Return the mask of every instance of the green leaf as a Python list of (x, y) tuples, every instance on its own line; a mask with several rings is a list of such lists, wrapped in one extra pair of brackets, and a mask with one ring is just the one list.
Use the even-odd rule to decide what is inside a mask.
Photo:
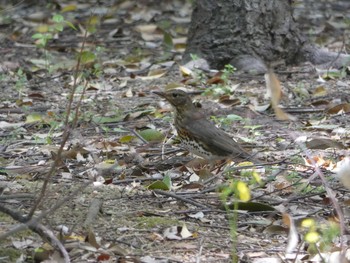
[(146, 129), (139, 132), (139, 133), (142, 137), (144, 139), (149, 142), (159, 142), (163, 140), (164, 139), (164, 135), (160, 131), (153, 129)]
[(66, 24), (71, 28), (76, 31), (77, 31), (77, 28), (69, 21), (65, 21)]
[(26, 123), (33, 123), (43, 121), (43, 116), (37, 113), (31, 113), (33, 114), (29, 114), (26, 118)]
[(135, 140), (135, 136), (131, 135), (124, 135), (126, 136), (122, 136), (119, 140), (120, 143), (127, 143), (133, 140), (134, 138)]
[(121, 121), (123, 119), (122, 116), (105, 117), (98, 116), (94, 116), (93, 119), (94, 122), (97, 123), (103, 124), (106, 123), (112, 123)]
[(241, 117), (241, 116), (233, 114), (230, 114), (229, 116), (228, 114), (226, 118), (231, 121), (240, 121), (244, 119)]
[(56, 31), (62, 32), (64, 28), (63, 25), (64, 24), (56, 24), (54, 28), (56, 29)]
[(37, 43), (35, 43), (39, 46), (43, 46), (42, 47), (46, 46), (47, 42), (47, 39), (39, 39)]
[(87, 31), (92, 34), (96, 32), (97, 30), (96, 26), (95, 25), (91, 25), (91, 24), (87, 27)]
[(39, 248), (35, 248), (34, 252), (35, 250), (35, 253), (41, 253), (45, 251), (45, 249), (41, 247), (37, 247)]
[(118, 127), (116, 127), (112, 129), (114, 132), (122, 133), (125, 132), (123, 133), (128, 132), (129, 132), (129, 130), (120, 128)]
[(257, 129), (262, 128), (262, 125), (245, 125), (244, 128), (252, 130), (256, 130)]
[(81, 63), (84, 64), (90, 63), (95, 61), (96, 57), (95, 54), (89, 51), (83, 51), (81, 54)]
[(37, 39), (36, 44), (36, 45), (41, 46), (46, 46), (48, 40), (53, 38), (52, 34), (48, 33), (44, 34), (40, 33), (37, 33), (32, 36), (33, 39)]
[(77, 5), (73, 4), (69, 4), (71, 5), (67, 5), (62, 8), (61, 11), (63, 13), (67, 12), (71, 12), (77, 10)]
[(95, 15), (94, 16), (90, 16), (89, 19), (87, 26), (87, 31), (90, 33), (95, 33), (97, 29), (96, 27), (101, 21), (100, 22), (100, 17)]
[(163, 42), (165, 46), (165, 48), (169, 50), (173, 48), (173, 41), (172, 37), (168, 32), (164, 31), (163, 34)]
[(37, 33), (31, 36), (33, 37), (31, 38), (36, 39), (41, 39), (45, 36), (41, 33)]
[(170, 189), (167, 184), (162, 181), (157, 180), (157, 181), (154, 182), (147, 187), (148, 189), (153, 190), (157, 189), (161, 190), (165, 190), (166, 191), (170, 190)]
[(162, 182), (169, 188), (167, 189), (171, 189), (172, 182), (171, 181), (171, 177), (168, 175), (167, 175), (163, 178)]
[(56, 23), (62, 23), (64, 21), (64, 17), (63, 16), (59, 14), (55, 14), (54, 16), (53, 14), (52, 20)]

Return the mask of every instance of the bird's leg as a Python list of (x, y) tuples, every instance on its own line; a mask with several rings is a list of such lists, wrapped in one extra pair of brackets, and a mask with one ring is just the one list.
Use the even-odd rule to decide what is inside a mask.
[(217, 174), (221, 172), (222, 167), (224, 167), (227, 163), (227, 161), (220, 160), (220, 163), (217, 162), (217, 160), (210, 160), (209, 163), (209, 169), (212, 173), (216, 168), (217, 170), (215, 174)]

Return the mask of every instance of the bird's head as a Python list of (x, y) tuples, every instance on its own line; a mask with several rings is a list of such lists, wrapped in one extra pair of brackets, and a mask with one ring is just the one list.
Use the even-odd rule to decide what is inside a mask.
[(195, 106), (193, 106), (192, 101), (188, 94), (185, 92), (181, 90), (177, 89), (173, 89), (165, 92), (156, 91), (152, 93), (154, 93), (164, 98), (172, 105), (178, 110), (186, 109), (190, 109)]

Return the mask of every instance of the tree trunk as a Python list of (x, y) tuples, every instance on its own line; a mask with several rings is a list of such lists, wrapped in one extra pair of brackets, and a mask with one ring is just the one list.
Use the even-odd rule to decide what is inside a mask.
[[(328, 62), (330, 58), (336, 58), (336, 54), (325, 53), (315, 48), (307, 42), (299, 31), (292, 14), (291, 0), (197, 0), (192, 15), (191, 25), (189, 30), (187, 46), (183, 59), (184, 62), (189, 62), (192, 54), (198, 55), (198, 57), (206, 59), (212, 68), (221, 68), (226, 64), (230, 63), (239, 69), (249, 71), (254, 71), (259, 73), (266, 72), (266, 65), (273, 64), (283, 61), (287, 64), (293, 64), (308, 60), (315, 64)], [(320, 58), (320, 54), (327, 57), (328, 59)]]

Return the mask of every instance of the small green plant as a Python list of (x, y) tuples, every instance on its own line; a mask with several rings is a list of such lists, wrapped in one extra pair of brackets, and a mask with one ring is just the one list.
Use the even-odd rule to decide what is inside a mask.
[[(230, 233), (232, 240), (232, 262), (238, 262), (237, 249), (237, 237), (238, 207), (238, 200), (245, 202), (250, 201), (250, 192), (249, 188), (246, 183), (242, 182), (243, 181), (230, 180), (228, 184), (222, 188), (219, 195), (222, 203), (228, 216), (229, 223), (230, 229)], [(234, 200), (233, 206), (233, 210), (231, 209), (228, 201), (233, 194), (236, 200)]]
[(59, 14), (55, 14), (52, 18), (53, 23), (48, 26), (47, 25), (46, 32), (41, 32), (35, 33), (32, 37), (35, 41), (36, 46), (40, 49), (44, 50), (44, 66), (50, 74), (54, 69), (55, 71), (55, 64), (57, 63), (52, 63), (53, 58), (46, 48), (49, 41), (53, 39), (56, 35), (64, 30), (65, 26), (68, 26), (73, 29), (76, 30), (76, 29), (72, 23), (66, 20), (65, 20), (63, 16)]
[(228, 83), (230, 75), (232, 75), (236, 69), (230, 64), (229, 64), (225, 65), (225, 66), (221, 76), (221, 79), (224, 81), (225, 85)]
[[(200, 84), (200, 86), (204, 86), (206, 85), (207, 77), (205, 73), (201, 69), (197, 69), (196, 67), (190, 70), (194, 73), (193, 76), (195, 78), (196, 82)], [(197, 60), (201, 58), (196, 54), (192, 54), (191, 52), (190, 56), (192, 61), (196, 61)]]
[(229, 77), (234, 73), (235, 69), (236, 70), (232, 65), (228, 64), (227, 64), (222, 71), (220, 76), (220, 80), (218, 84), (213, 84), (207, 88), (207, 90), (203, 93), (206, 95), (220, 96), (228, 94), (231, 94), (233, 90), (232, 89)]
[(286, 178), (289, 182), (294, 183), (300, 180), (300, 174), (296, 171), (291, 171), (287, 176)]
[(100, 76), (103, 72), (102, 62), (103, 61), (96, 59), (102, 57), (100, 56), (105, 50), (105, 48), (98, 46), (97, 46), (95, 50), (95, 58), (96, 56), (95, 63), (94, 62), (93, 67), (92, 74), (96, 76)]
[(340, 236), (340, 231), (339, 224), (336, 223), (331, 221), (321, 227), (320, 233), (321, 238), (320, 247), (321, 251), (329, 251), (333, 248), (334, 242), (335, 239)]
[(55, 14), (54, 16), (53, 14), (52, 20), (54, 23), (48, 27), (48, 32), (44, 33), (37, 33), (32, 36), (32, 38), (37, 40), (36, 45), (41, 48), (45, 48), (46, 47), (49, 40), (53, 39), (53, 38), (55, 34), (63, 31), (65, 25), (67, 25), (73, 29), (76, 30), (76, 29), (72, 23), (66, 20), (65, 20), (63, 16), (59, 14)]
[(311, 218), (307, 218), (302, 221), (301, 226), (305, 232), (304, 237), (304, 241), (309, 244), (308, 251), (312, 255), (329, 252), (334, 248), (334, 242), (336, 238), (340, 236), (340, 231), (339, 224), (331, 221), (321, 225), (318, 225), (316, 221)]
[(21, 68), (19, 68), (16, 73), (16, 80), (17, 78), (15, 85), (15, 89), (17, 90), (18, 94), (18, 99), (21, 99), (24, 94), (23, 92), (25, 85), (27, 82), (27, 78), (25, 74)]
[(301, 99), (309, 98), (310, 96), (308, 85), (307, 83), (303, 82), (298, 82), (296, 86), (294, 87), (293, 88), (293, 93), (295, 94), (296, 98)]
[(318, 194), (316, 193), (321, 194), (325, 192), (325, 187), (322, 185), (315, 187), (316, 186), (307, 185), (306, 187), (301, 190), (301, 194), (309, 194), (311, 193)]

